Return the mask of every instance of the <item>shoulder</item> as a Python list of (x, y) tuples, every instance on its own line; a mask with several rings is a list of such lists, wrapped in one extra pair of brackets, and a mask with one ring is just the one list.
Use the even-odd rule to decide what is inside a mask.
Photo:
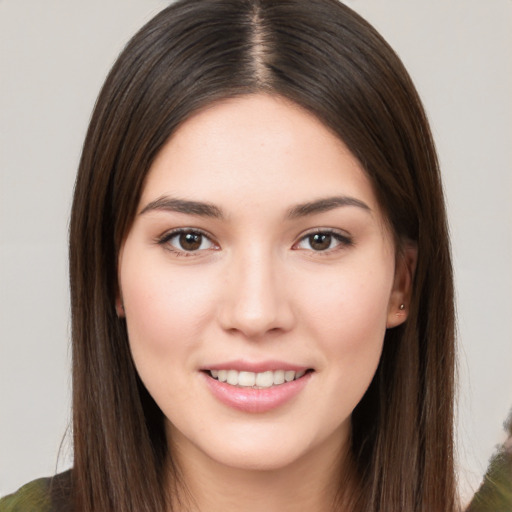
[(41, 478), (25, 485), (16, 492), (1, 499), (0, 500), (0, 512), (50, 512), (50, 501), (48, 493), (49, 481), (51, 480), (47, 478)]
[(0, 512), (67, 512), (72, 509), (70, 507), (71, 472), (68, 471), (51, 478), (41, 478), (33, 481), (25, 485), (14, 493), (0, 499)]
[(484, 478), (482, 485), (473, 498), (466, 512), (505, 512), (512, 511), (512, 436), (510, 437), (508, 450), (506, 445), (491, 459), (488, 471)]

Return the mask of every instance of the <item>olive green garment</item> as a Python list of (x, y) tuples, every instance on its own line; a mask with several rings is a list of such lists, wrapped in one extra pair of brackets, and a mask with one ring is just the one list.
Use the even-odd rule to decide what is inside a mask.
[(491, 460), (490, 465), (486, 475), (480, 488), (474, 497), (466, 512), (512, 512), (512, 445), (508, 450), (504, 446)]
[(48, 491), (49, 479), (45, 478), (41, 478), (25, 485), (16, 492), (1, 499), (0, 500), (0, 512), (52, 512), (50, 498)]
[(29, 483), (20, 488), (17, 492), (0, 499), (0, 512), (68, 512), (72, 511), (71, 500), (71, 471), (67, 471), (50, 478), (40, 478)]

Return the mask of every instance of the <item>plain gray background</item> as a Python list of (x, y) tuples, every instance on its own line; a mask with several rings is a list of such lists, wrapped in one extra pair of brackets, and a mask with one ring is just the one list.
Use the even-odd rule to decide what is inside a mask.
[[(149, 18), (169, 3), (159, 0), (0, 0), (0, 496), (31, 480), (71, 465), (70, 442), (63, 443), (58, 467), (57, 454), (69, 420), (69, 310), (67, 276), (67, 228), (73, 183), (82, 143), (92, 107), (106, 73), (126, 41)], [(502, 425), (512, 404), (512, 0), (352, 0), (347, 3), (373, 23), (396, 49), (414, 79), (430, 117), (442, 164), (451, 227), (458, 302), (460, 356), (460, 387), (458, 433), (461, 492), (466, 499), (478, 483), (496, 444), (503, 439)]]

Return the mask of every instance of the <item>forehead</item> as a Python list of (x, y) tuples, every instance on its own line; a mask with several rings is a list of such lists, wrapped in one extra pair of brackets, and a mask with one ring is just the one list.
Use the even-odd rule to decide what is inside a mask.
[(338, 137), (313, 115), (294, 103), (280, 97), (257, 94), (231, 99), (216, 103), (189, 118), (170, 138), (155, 159), (146, 180), (141, 203), (152, 201), (163, 195), (168, 195), (224, 204), (228, 207), (243, 208), (254, 206), (286, 205), (291, 202), (305, 202), (314, 198), (331, 196), (335, 194), (353, 196), (367, 203), (373, 211), (379, 209), (370, 181), (359, 162)]

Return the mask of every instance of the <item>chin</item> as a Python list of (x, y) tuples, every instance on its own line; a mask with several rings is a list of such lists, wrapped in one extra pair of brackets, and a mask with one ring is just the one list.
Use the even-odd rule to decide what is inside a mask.
[(213, 453), (210, 455), (217, 463), (230, 468), (243, 471), (274, 472), (284, 469), (296, 463), (305, 456), (304, 450), (297, 448), (281, 446), (277, 447), (274, 442), (274, 446), (268, 446), (254, 445), (246, 449), (239, 447), (233, 447), (234, 449), (225, 450), (221, 453)]
[(188, 442), (194, 445), (193, 450), (186, 451), (189, 455), (194, 451), (194, 456), (204, 460), (203, 457), (221, 467), (246, 471), (273, 472), (292, 467), (298, 468), (303, 463), (308, 465), (317, 458), (337, 459), (348, 438), (345, 428), (341, 428), (323, 431), (303, 429), (298, 425), (262, 425), (236, 429), (228, 428), (209, 433), (210, 435), (189, 439)]

